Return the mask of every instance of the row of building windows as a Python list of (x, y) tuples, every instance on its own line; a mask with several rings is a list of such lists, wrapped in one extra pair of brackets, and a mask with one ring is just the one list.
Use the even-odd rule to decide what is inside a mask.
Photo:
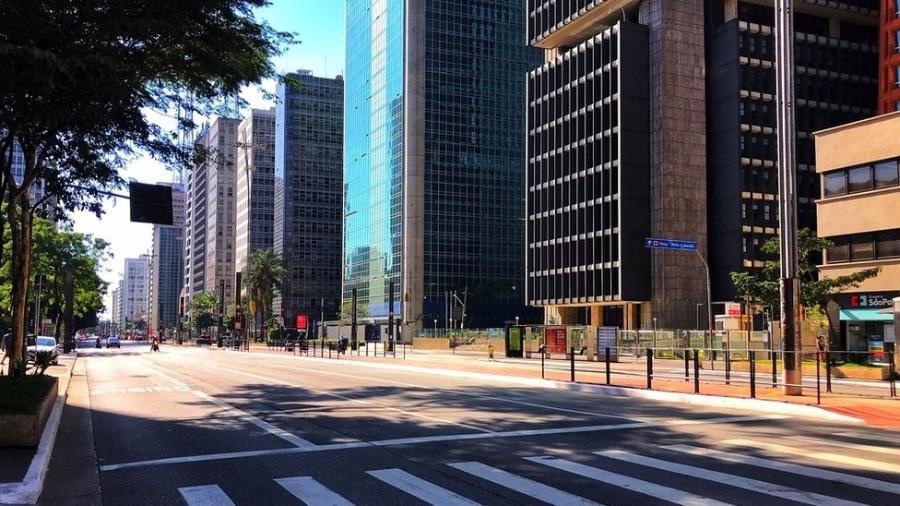
[(834, 244), (827, 249), (826, 262), (830, 264), (896, 258), (900, 257), (900, 229), (886, 231), (829, 238)]
[(870, 164), (829, 172), (823, 175), (824, 196), (825, 198), (873, 190), (896, 187), (900, 184), (900, 173), (898, 173), (898, 159), (892, 159)]
[(527, 0), (527, 10), (528, 20), (527, 33), (528, 39), (532, 41), (554, 30), (578, 15), (581, 10), (594, 7), (596, 3), (603, 3), (603, 0), (557, 0)]
[(579, 272), (561, 273), (536, 276), (530, 279), (528, 289), (530, 302), (557, 301), (563, 303), (579, 302), (583, 300), (594, 300), (602, 298), (609, 300), (619, 299), (616, 295), (609, 294), (620, 294), (619, 269), (614, 267), (611, 268), (590, 270)]

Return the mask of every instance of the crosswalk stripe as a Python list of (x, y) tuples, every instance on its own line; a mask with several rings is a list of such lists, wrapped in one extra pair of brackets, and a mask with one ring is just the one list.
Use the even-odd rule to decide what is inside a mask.
[(480, 504), (463, 497), (453, 492), (412, 475), (400, 469), (387, 469), (366, 471), (366, 473), (429, 504), (444, 506), (471, 506)]
[(724, 440), (724, 444), (728, 445), (770, 450), (779, 453), (797, 455), (810, 458), (865, 468), (887, 473), (900, 474), (900, 466), (885, 462), (866, 459), (833, 453), (827, 452), (814, 451), (809, 448), (798, 448), (760, 441), (741, 439)]
[(178, 489), (179, 492), (189, 506), (236, 506), (218, 485), (207, 485), (201, 486), (183, 487)]
[(893, 483), (857, 475), (848, 474), (770, 459), (767, 459), (687, 445), (668, 445), (661, 448), (697, 456), (708, 457), (730, 462), (758, 467), (783, 471), (794, 474), (819, 479), (900, 495), (900, 484)]
[(448, 464), (452, 467), (469, 474), (515, 491), (548, 504), (562, 506), (579, 504), (601, 506), (594, 502), (567, 492), (554, 488), (532, 480), (515, 475), (503, 470), (477, 462), (461, 462)]
[(806, 504), (838, 506), (862, 506), (862, 503), (853, 502), (819, 494), (800, 490), (791, 487), (775, 484), (754, 479), (658, 459), (616, 450), (594, 452), (605, 457), (688, 476), (724, 484), (730, 486)]
[[(835, 446), (867, 452), (878, 453), (893, 455), (900, 455), (900, 448), (889, 447), (885, 446), (877, 446), (841, 441), (802, 437), (795, 437), (791, 440), (803, 441), (812, 444), (819, 444), (831, 446)], [(859, 436), (851, 436), (855, 437)]]
[(581, 476), (642, 494), (651, 496), (657, 499), (688, 506), (708, 506), (729, 504), (692, 494), (681, 490), (668, 487), (578, 463), (549, 456), (538, 456), (536, 457), (527, 457), (526, 460), (569, 472)]
[(309, 506), (354, 506), (351, 502), (326, 487), (311, 477), (296, 477), (275, 479), (276, 482), (294, 496), (302, 501)]

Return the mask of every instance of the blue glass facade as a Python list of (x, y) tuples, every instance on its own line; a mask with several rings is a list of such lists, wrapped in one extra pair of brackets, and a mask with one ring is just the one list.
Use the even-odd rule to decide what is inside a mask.
[[(430, 326), (434, 318), (444, 327), (462, 316), (461, 301), (466, 299), (466, 326), (495, 325), (524, 314), (524, 260), (523, 256), (525, 139), (523, 109), (526, 72), (541, 62), (540, 51), (525, 46), (524, 5), (520, 0), (429, 0), (405, 3), (400, 0), (347, 0), (347, 84), (345, 110), (345, 207), (344, 300), (357, 288), (359, 300), (377, 320), (387, 315), (388, 281), (396, 281), (395, 310), (409, 326)], [(455, 313), (448, 309), (448, 291), (458, 292)]]
[[(404, 31), (404, 0), (348, 0), (346, 11), (347, 43), (346, 62), (344, 176), (345, 190), (344, 299), (349, 300), (352, 289), (357, 289), (360, 304), (366, 304), (372, 316), (387, 316), (389, 281), (395, 281), (398, 293), (400, 288), (403, 145)], [(399, 301), (395, 301), (395, 309), (399, 312)]]

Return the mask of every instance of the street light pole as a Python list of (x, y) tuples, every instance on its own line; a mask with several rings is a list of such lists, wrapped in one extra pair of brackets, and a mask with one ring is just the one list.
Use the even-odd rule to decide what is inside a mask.
[(779, 178), (780, 291), (781, 321), (784, 357), (782, 361), (784, 382), (783, 391), (784, 395), (802, 395), (802, 374), (799, 362), (800, 329), (799, 324), (799, 290), (797, 248), (796, 150), (795, 123), (793, 0), (775, 0), (776, 85), (777, 139)]

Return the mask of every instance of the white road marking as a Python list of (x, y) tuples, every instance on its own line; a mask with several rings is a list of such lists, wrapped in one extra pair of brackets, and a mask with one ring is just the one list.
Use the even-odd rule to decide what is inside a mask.
[(900, 495), (900, 484), (893, 483), (861, 476), (843, 473), (769, 459), (765, 459), (731, 452), (726, 452), (687, 445), (668, 445), (661, 448), (697, 456), (708, 457), (729, 462), (782, 471), (803, 476), (835, 482), (843, 483), (848, 485)]
[(688, 465), (671, 462), (617, 450), (594, 452), (608, 458), (654, 468), (677, 474), (693, 477), (755, 492), (806, 504), (817, 505), (842, 506), (862, 506), (862, 503), (854, 502), (805, 491), (786, 486)]
[(450, 466), (474, 476), (486, 480), (548, 504), (556, 506), (581, 505), (592, 505), (599, 506), (598, 503), (589, 500), (526, 478), (521, 477), (500, 469), (477, 462), (450, 463)]
[(302, 501), (309, 506), (353, 506), (353, 503), (336, 493), (332, 491), (311, 477), (289, 477), (274, 480), (294, 496)]
[(294, 435), (237, 408), (226, 402), (198, 390), (193, 390), (194, 395), (233, 413), (237, 419), (255, 426), (273, 435), (291, 443), (298, 448), (311, 447), (315, 446), (313, 443)]
[(368, 471), (366, 473), (388, 484), (429, 504), (437, 506), (477, 506), (479, 503), (467, 499), (451, 491), (419, 478), (404, 471), (396, 469), (387, 469)]
[[(360, 399), (356, 399), (331, 392), (315, 391), (316, 394), (332, 397), (351, 402), (364, 405), (373, 406), (390, 411), (397, 412), (413, 418), (417, 418), (448, 425), (453, 425), (485, 433), (493, 434), (494, 431), (479, 426), (431, 416), (381, 404), (374, 402)], [(261, 380), (271, 383), (275, 383), (296, 388), (307, 388), (302, 386), (274, 378), (268, 377), (233, 369), (219, 367), (218, 370), (234, 373)]]
[(218, 485), (208, 485), (206, 486), (198, 486), (178, 488), (179, 492), (189, 506), (236, 506)]
[[(628, 417), (604, 413), (580, 410), (549, 405), (545, 404), (473, 393), (461, 391), (454, 391), (451, 393), (460, 395), (505, 403), (535, 407), (554, 411), (591, 416), (602, 418), (614, 418), (635, 421), (655, 421), (651, 418), (642, 418)], [(286, 367), (270, 365), (270, 369), (275, 369), (293, 372), (300, 371), (313, 372), (317, 374), (356, 379), (368, 381), (372, 378), (368, 377), (322, 370), (313, 368), (295, 367)], [(379, 378), (380, 382), (435, 391), (445, 391), (444, 388), (386, 379)]]
[(816, 451), (809, 448), (798, 448), (760, 441), (741, 439), (724, 440), (724, 444), (728, 445), (761, 449), (767, 450), (779, 453), (798, 456), (875, 470), (882, 472), (896, 474), (900, 474), (900, 465), (891, 464), (886, 462), (871, 460), (834, 453)]
[[(879, 453), (893, 455), (900, 455), (900, 448), (889, 447), (885, 446), (877, 446), (833, 440), (805, 437), (794, 437), (790, 439), (804, 442), (813, 445), (820, 445), (837, 446), (843, 448), (856, 450), (866, 452)], [(883, 440), (880, 442), (884, 443), (887, 441)]]
[(137, 361), (145, 368), (150, 370), (162, 377), (166, 378), (177, 386), (182, 386), (188, 388), (196, 396), (223, 409), (232, 413), (236, 419), (253, 425), (263, 430), (272, 435), (280, 438), (299, 448), (305, 448), (316, 446), (311, 442), (288, 432), (246, 412), (235, 407), (224, 401), (199, 390), (192, 389), (182, 381), (169, 372), (147, 364), (142, 361)]
[(648, 495), (656, 499), (687, 506), (700, 506), (723, 505), (728, 504), (680, 490), (664, 486), (571, 461), (548, 456), (526, 457), (530, 461), (565, 471), (614, 486), (622, 488), (641, 494)]
[(696, 420), (666, 420), (658, 422), (639, 422), (616, 424), (540, 429), (534, 429), (489, 433), (471, 433), (379, 440), (366, 442), (320, 445), (308, 448), (293, 448), (236, 452), (165, 458), (99, 466), (104, 472), (131, 468), (224, 460), (304, 453), (311, 453), (352, 449), (443, 442), (492, 439), (497, 438), (532, 437), (548, 435), (583, 433), (661, 427), (749, 422), (782, 418), (778, 415), (764, 416), (727, 417)]

